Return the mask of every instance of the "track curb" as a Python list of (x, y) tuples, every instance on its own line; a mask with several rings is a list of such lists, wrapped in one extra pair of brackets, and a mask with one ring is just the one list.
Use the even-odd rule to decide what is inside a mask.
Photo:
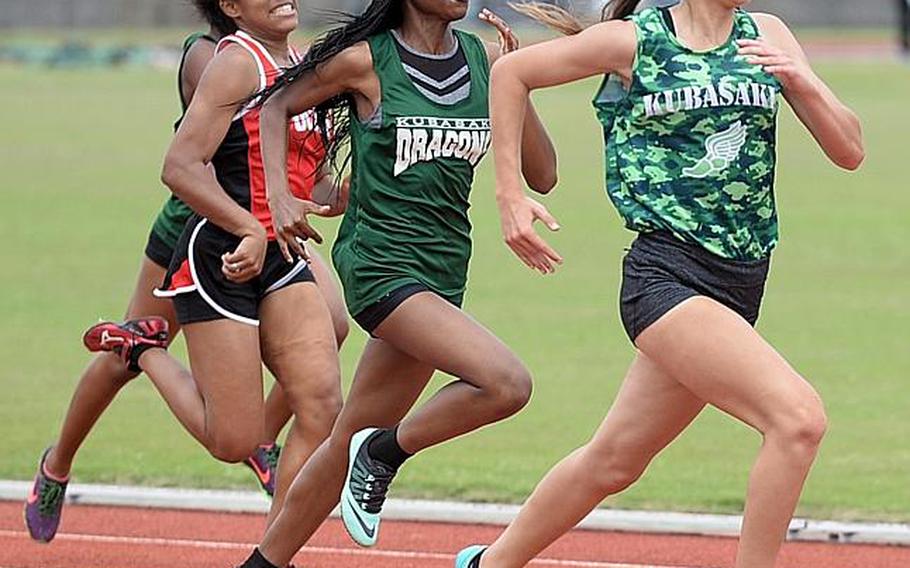
[[(247, 491), (162, 488), (84, 484), (71, 484), (67, 492), (67, 502), (73, 504), (212, 511), (231, 513), (266, 513), (270, 502), (262, 493)], [(739, 533), (741, 516), (599, 509), (587, 517), (578, 527), (583, 530), (713, 536), (734, 536)], [(393, 520), (506, 526), (517, 514), (520, 508), (515, 505), (462, 503), (456, 502), (389, 499), (384, 510), (384, 518)], [(790, 526), (789, 539), (793, 541), (852, 543), (910, 546), (910, 525), (883, 523), (848, 522), (802, 519), (795, 519)], [(32, 482), (0, 480), (0, 501), (24, 501)]]

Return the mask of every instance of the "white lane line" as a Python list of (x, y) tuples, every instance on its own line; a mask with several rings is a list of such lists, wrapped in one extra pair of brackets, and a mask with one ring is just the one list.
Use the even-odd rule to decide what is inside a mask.
[[(196, 510), (267, 513), (271, 504), (262, 492), (188, 489), (175, 489), (85, 484), (74, 483), (67, 488), (67, 503), (94, 505)], [(584, 529), (654, 534), (732, 536), (740, 535), (741, 516), (597, 509), (577, 527)], [(477, 504), (451, 502), (389, 499), (383, 508), (383, 520), (392, 520), (505, 526), (513, 522), (521, 508), (515, 505)], [(844, 522), (794, 518), (790, 525), (788, 540), (849, 544), (878, 544), (910, 546), (910, 524)], [(0, 480), (0, 501), (22, 502), (31, 488), (33, 481)]]
[[(61, 541), (142, 546), (179, 547), (210, 550), (232, 550), (251, 551), (256, 544), (217, 541), (100, 535), (62, 533), (56, 536), (56, 540)], [(403, 559), (412, 560), (434, 560), (451, 561), (455, 558), (452, 554), (410, 551), (378, 550), (329, 547), (314, 547), (306, 546), (302, 552), (312, 554)], [(558, 559), (539, 559), (531, 563), (536, 566), (550, 566), (580, 568), (687, 568), (678, 566), (661, 566)], [(30, 537), (25, 531), (0, 530), (0, 538), (26, 539)]]

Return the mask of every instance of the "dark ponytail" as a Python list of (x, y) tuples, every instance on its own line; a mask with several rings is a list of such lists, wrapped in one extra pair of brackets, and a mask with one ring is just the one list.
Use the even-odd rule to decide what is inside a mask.
[(226, 36), (235, 33), (238, 29), (237, 24), (220, 9), (220, 0), (193, 0), (192, 3), (199, 15), (214, 29), (222, 36)]
[[(400, 27), (404, 19), (403, 0), (373, 0), (361, 15), (354, 15), (337, 11), (328, 12), (339, 25), (326, 33), (313, 44), (301, 62), (285, 71), (272, 85), (254, 96), (260, 105), (276, 93), (352, 46), (376, 34)], [(347, 94), (342, 94), (319, 105), (316, 109), (326, 145), (327, 153), (326, 161), (334, 166), (338, 172), (344, 168), (344, 160), (339, 163), (338, 158), (339, 152), (349, 139), (351, 115), (354, 111), (353, 98)]]
[[(585, 30), (590, 24), (583, 21), (566, 9), (554, 4), (533, 1), (529, 2), (513, 2), (509, 5), (515, 10), (537, 21), (566, 35), (575, 35)], [(604, 7), (601, 17), (601, 21), (624, 19), (633, 14), (642, 0), (613, 0)]]
[(624, 19), (632, 15), (633, 15), (641, 2), (641, 0), (613, 0), (603, 8), (602, 21)]

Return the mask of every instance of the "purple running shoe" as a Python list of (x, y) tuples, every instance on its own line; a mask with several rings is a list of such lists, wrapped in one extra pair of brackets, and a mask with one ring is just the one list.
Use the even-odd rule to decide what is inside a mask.
[(32, 539), (44, 543), (48, 543), (54, 538), (61, 520), (63, 506), (68, 482), (68, 478), (62, 479), (54, 476), (47, 471), (45, 465), (46, 458), (51, 449), (49, 446), (42, 455), (33, 486), (27, 498), (24, 512), (26, 524)]
[(276, 442), (271, 444), (259, 446), (252, 456), (246, 459), (243, 463), (255, 473), (262, 489), (271, 497), (274, 495), (275, 483), (276, 479), (281, 448)]

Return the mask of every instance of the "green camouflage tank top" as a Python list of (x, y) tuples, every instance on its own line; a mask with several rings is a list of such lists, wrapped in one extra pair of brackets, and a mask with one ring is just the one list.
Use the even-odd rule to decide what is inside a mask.
[(616, 80), (606, 80), (594, 102), (605, 130), (608, 194), (629, 228), (638, 232), (667, 231), (684, 241), (696, 244), (721, 257), (737, 260), (757, 260), (769, 257), (779, 238), (774, 193), (776, 162), (776, 121), (780, 84), (774, 77), (739, 56), (736, 40), (760, 37), (756, 22), (743, 10), (736, 11), (733, 30), (727, 43), (707, 52), (694, 52), (680, 43), (658, 9), (648, 9), (632, 17), (638, 36), (638, 48), (631, 85), (624, 95), (617, 95)]

